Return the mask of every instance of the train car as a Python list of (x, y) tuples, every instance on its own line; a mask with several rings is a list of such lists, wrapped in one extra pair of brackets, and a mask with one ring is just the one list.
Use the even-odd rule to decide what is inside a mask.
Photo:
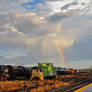
[(19, 66), (3, 65), (0, 65), (0, 80), (28, 80), (32, 79), (30, 80), (35, 79), (41, 79), (41, 80), (49, 78), (56, 78), (56, 76), (63, 75), (71, 74), (75, 74), (79, 72), (75, 69), (71, 68), (67, 69), (69, 68), (55, 67), (54, 68), (53, 63), (47, 62), (44, 63), (38, 63), (38, 65), (33, 67), (29, 67)]
[(8, 69), (6, 65), (0, 65), (0, 81), (3, 80), (7, 80), (9, 77), (8, 73)]
[(14, 66), (13, 68), (13, 72), (11, 74), (15, 76), (13, 77), (17, 80), (25, 80), (30, 79), (30, 77), (31, 73), (29, 69), (23, 66)]
[(57, 75), (62, 75), (71, 74), (72, 73), (71, 70), (70, 70), (67, 68), (58, 67), (56, 69), (57, 71)]
[(30, 79), (31, 72), (30, 71), (30, 70), (22, 66), (18, 66), (4, 65), (5, 66), (1, 65), (0, 68), (0, 80), (23, 80)]
[(38, 63), (38, 66), (33, 67), (32, 70), (32, 74), (31, 79), (36, 78), (44, 79), (46, 78), (50, 78), (54, 77), (52, 78), (56, 77), (57, 74), (56, 69), (57, 68), (53, 67), (53, 63), (49, 63), (48, 62), (44, 63)]
[(69, 68), (69, 70), (70, 70), (72, 74), (77, 74), (78, 72), (78, 70), (73, 68)]

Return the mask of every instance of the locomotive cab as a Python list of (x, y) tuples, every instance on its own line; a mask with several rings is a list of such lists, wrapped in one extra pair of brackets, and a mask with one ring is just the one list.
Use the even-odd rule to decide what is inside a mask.
[(34, 67), (33, 66), (31, 73), (32, 73), (31, 78), (32, 79), (39, 79), (43, 80), (43, 75), (41, 67), (36, 67), (38, 66)]

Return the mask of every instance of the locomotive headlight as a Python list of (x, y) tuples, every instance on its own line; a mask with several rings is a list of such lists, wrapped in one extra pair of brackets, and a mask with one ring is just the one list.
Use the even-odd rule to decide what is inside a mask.
[(39, 78), (42, 80), (43, 80), (43, 77)]

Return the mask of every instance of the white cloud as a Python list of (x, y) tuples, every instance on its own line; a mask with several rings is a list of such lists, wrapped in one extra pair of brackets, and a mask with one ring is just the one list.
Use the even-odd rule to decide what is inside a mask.
[[(23, 33), (18, 31), (14, 26), (9, 26), (11, 25), (7, 26), (6, 24), (7, 27), (6, 32), (0, 32), (0, 42), (6, 42), (13, 43), (18, 45), (19, 44), (29, 45), (33, 45), (37, 40), (37, 38), (34, 38), (30, 37)], [(7, 30), (8, 30), (8, 31), (7, 32)]]
[[(79, 13), (83, 13), (82, 14), (87, 12), (88, 8), (92, 2), (91, 0), (61, 0), (63, 1), (59, 0), (48, 0), (47, 3), (48, 7), (50, 11), (48, 14), (48, 16), (50, 16), (56, 13), (63, 12), (61, 13), (66, 12), (73, 10), (77, 10), (81, 12)], [(91, 6), (91, 8), (92, 8), (92, 7)]]
[[(27, 0), (21, 0), (18, 2), (19, 1), (15, 0), (14, 1), (13, 3), (12, 0), (8, 0), (7, 2), (12, 2), (10, 3), (9, 4), (9, 8), (7, 9), (8, 5), (5, 9), (3, 6), (7, 5), (5, 1), (6, 0), (2, 0), (2, 2), (1, 3), (4, 11), (3, 12), (1, 8), (0, 11), (0, 21), (3, 21), (1, 22), (0, 23), (0, 47), (1, 51), (3, 46), (3, 49), (9, 49), (9, 54), (11, 55), (7, 55), (5, 54), (7, 50), (4, 52), (3, 53), (7, 56), (3, 57), (0, 57), (2, 62), (6, 63), (5, 61), (13, 63), (18, 63), (19, 61), (25, 63), (31, 63), (39, 61), (45, 61), (43, 60), (55, 62), (54, 61), (60, 63), (61, 61), (59, 62), (60, 55), (59, 54), (57, 51), (56, 47), (59, 43), (62, 44), (63, 47), (65, 52), (66, 59), (70, 61), (72, 60), (76, 61), (76, 59), (83, 59), (85, 56), (85, 59), (91, 58), (91, 56), (83, 53), (87, 52), (91, 53), (91, 48), (86, 51), (85, 52), (85, 48), (82, 47), (86, 45), (86, 47), (88, 46), (87, 44), (92, 42), (91, 41), (91, 40), (85, 43), (81, 42), (83, 41), (89, 37), (91, 38), (92, 20), (91, 22), (92, 17), (91, 12), (92, 10), (90, 0), (65, 0), (60, 1), (62, 0), (54, 1), (56, 0), (50, 1), (52, 0), (47, 0), (48, 6), (47, 10), (41, 11), (40, 13), (36, 13), (30, 12), (31, 13), (23, 12), (23, 8), (19, 7), (21, 6), (19, 5)], [(11, 50), (16, 48), (24, 50), (19, 52), (17, 51), (14, 55)], [(80, 52), (81, 54), (81, 58), (79, 55)], [(75, 5), (74, 4), (73, 6), (74, 2), (76, 2)], [(76, 46), (79, 46), (77, 49)], [(89, 47), (92, 45), (90, 43), (90, 46)], [(0, 53), (1, 55), (2, 53), (2, 52)], [(86, 13), (87, 10), (87, 15)], [(78, 51), (79, 48), (79, 52)]]

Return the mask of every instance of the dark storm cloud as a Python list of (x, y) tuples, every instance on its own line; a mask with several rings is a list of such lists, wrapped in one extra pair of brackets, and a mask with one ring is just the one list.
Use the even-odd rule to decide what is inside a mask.
[(75, 42), (74, 46), (73, 44), (72, 47), (70, 49), (69, 55), (70, 54), (68, 58), (67, 51), (65, 51), (65, 56), (66, 54), (67, 61), (73, 61), (77, 60), (75, 61), (85, 60), (83, 61), (88, 60), (92, 60), (92, 38), (90, 34), (89, 36), (82, 40), (78, 42)]
[(66, 19), (70, 17), (70, 18), (74, 16), (77, 16), (78, 14), (78, 12), (73, 10), (72, 10), (68, 12), (63, 13), (65, 12), (62, 12), (56, 13), (52, 15), (47, 17), (47, 20), (53, 22), (59, 22), (63, 20), (64, 19)]
[(18, 28), (19, 32), (24, 32), (22, 33), (26, 34), (30, 36), (35, 36), (33, 37), (37, 36), (40, 37), (41, 36), (45, 36), (52, 33), (56, 32), (56, 30), (54, 30), (56, 26), (53, 24), (47, 21), (43, 20), (39, 17), (35, 16), (32, 16), (30, 13), (27, 17), (26, 13), (25, 15), (20, 17), (17, 19), (17, 23), (15, 23), (15, 26), (17, 30)]
[[(78, 4), (75, 0), (74, 2), (66, 4), (65, 6), (61, 7), (61, 10), (67, 10), (69, 7), (78, 5)], [(84, 2), (83, 6), (85, 4)]]

